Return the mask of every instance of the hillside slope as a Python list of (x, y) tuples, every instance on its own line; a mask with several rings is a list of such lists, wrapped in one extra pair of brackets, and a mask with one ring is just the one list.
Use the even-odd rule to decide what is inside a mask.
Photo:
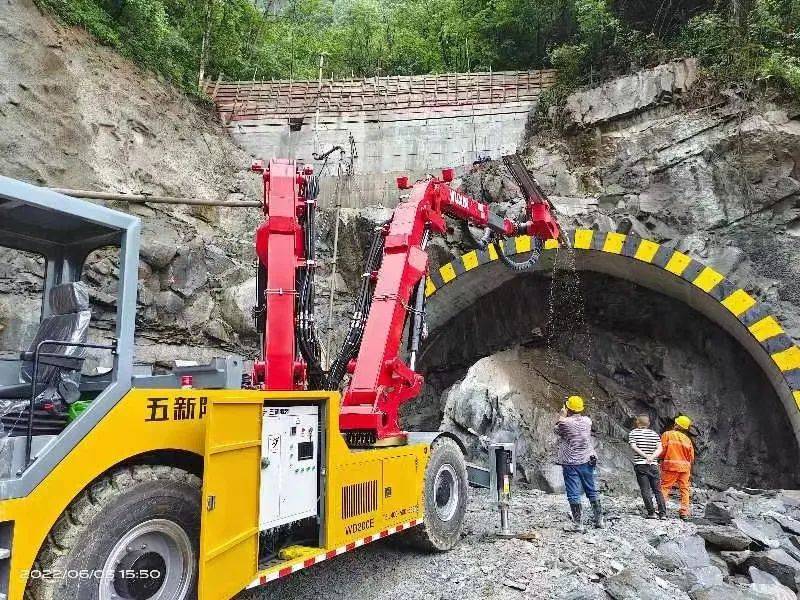
[[(189, 100), (176, 89), (96, 43), (82, 30), (64, 27), (39, 11), (31, 0), (9, 0), (0, 12), (0, 174), (40, 185), (221, 199), (258, 198), (259, 180), (245, 171), (251, 159), (233, 144), (216, 121), (211, 109)], [(260, 214), (254, 209), (193, 209), (170, 206), (147, 207), (110, 202), (109, 206), (136, 214), (143, 219), (143, 235), (137, 359), (164, 362), (176, 356), (206, 358), (224, 349), (248, 352), (236, 330), (221, 317), (222, 291), (252, 276), (252, 232)], [(4, 329), (8, 337), (23, 337), (39, 314), (32, 297), (3, 298), (19, 278), (19, 269), (8, 268), (0, 272), (0, 347), (8, 351), (17, 340), (3, 339)], [(95, 283), (95, 319), (101, 330), (108, 317), (105, 290), (112, 289), (116, 282), (101, 265), (89, 278)], [(26, 274), (35, 284), (36, 272)]]

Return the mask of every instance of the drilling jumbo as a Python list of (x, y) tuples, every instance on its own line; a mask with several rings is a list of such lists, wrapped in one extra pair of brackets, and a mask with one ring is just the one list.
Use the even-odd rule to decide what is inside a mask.
[[(0, 600), (73, 600), (221, 600), (330, 559), (378, 539), (402, 533), (431, 551), (448, 551), (458, 541), (468, 498), (464, 448), (449, 434), (402, 431), (398, 409), (419, 394), (424, 380), (415, 367), (423, 338), (428, 260), (425, 249), (431, 235), (446, 232), (446, 215), (485, 231), (476, 243), (514, 270), (534, 265), (544, 241), (560, 237), (550, 204), (535, 185), (529, 195), (527, 219), (517, 222), (496, 216), (486, 205), (452, 188), (453, 170), (410, 184), (406, 177), (397, 180), (403, 195), (390, 220), (375, 230), (351, 320), (341, 350), (324, 370), (314, 321), (316, 210), (319, 180), (310, 167), (299, 167), (290, 159), (252, 166), (263, 178), (265, 216), (254, 237), (258, 264), (258, 294), (254, 314), (261, 337), (260, 358), (247, 374), (239, 357), (218, 358), (206, 365), (180, 363), (164, 374), (133, 362), (140, 224), (136, 217), (0, 176), (0, 246), (44, 257), (45, 271), (41, 319), (33, 342), (17, 359), (0, 361)], [(92, 318), (88, 288), (81, 280), (86, 257), (99, 250), (113, 253), (117, 274), (115, 327), (103, 337), (88, 336)], [(532, 252), (521, 264), (504, 255), (504, 239), (526, 235)], [(106, 357), (109, 368), (87, 374), (90, 356)]]

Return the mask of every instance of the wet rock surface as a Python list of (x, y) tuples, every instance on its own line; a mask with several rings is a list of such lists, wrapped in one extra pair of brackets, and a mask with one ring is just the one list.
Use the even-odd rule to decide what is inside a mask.
[[(723, 488), (736, 484), (767, 486), (794, 485), (798, 475), (792, 461), (797, 452), (785, 412), (760, 369), (729, 335), (681, 303), (607, 276), (582, 271), (578, 277), (569, 273), (541, 274), (513, 279), (465, 310), (429, 337), (420, 364), (432, 376), (428, 380), (430, 390), (408, 410), (420, 417), (423, 405), (430, 415), (426, 427), (435, 430), (443, 417), (443, 426), (461, 436), (469, 447), (476, 447), (477, 439), (469, 430), (498, 441), (516, 439), (520, 464), (528, 481), (548, 491), (556, 491), (561, 473), (552, 474), (554, 437), (551, 429), (565, 397), (575, 393), (583, 395), (594, 423), (601, 479), (609, 489), (635, 489), (627, 437), (635, 414), (649, 414), (654, 429), (661, 433), (681, 411), (691, 415), (696, 423), (693, 441), (697, 451), (695, 478), (698, 484)], [(707, 506), (707, 517), (724, 524), (741, 515), (741, 498), (733, 494)], [(566, 288), (571, 292), (554, 298), (553, 291)], [(496, 351), (515, 343), (513, 349)]]

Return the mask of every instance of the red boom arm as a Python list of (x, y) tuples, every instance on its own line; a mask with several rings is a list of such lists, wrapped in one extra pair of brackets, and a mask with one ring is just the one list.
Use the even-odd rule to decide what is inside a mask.
[(298, 360), (295, 335), (296, 301), (296, 283), (297, 269), (304, 264), (302, 236), (303, 232), (298, 219), (303, 213), (305, 199), (299, 194), (303, 180), (298, 172), (294, 161), (273, 159), (266, 170), (261, 162), (254, 163), (252, 170), (263, 173), (265, 221), (257, 229), (255, 243), (257, 256), (266, 276), (258, 291), (266, 318), (262, 344), (263, 360), (254, 364), (253, 383), (269, 390), (286, 390), (303, 389), (305, 385), (303, 363)]
[[(479, 227), (488, 227), (504, 238), (533, 230), (550, 238), (557, 238), (560, 231), (552, 218), (548, 204), (536, 205), (535, 218), (519, 226), (508, 219), (500, 218), (490, 212), (487, 204), (475, 200), (451, 188), (448, 184), (453, 178), (452, 170), (444, 170), (442, 180), (433, 178), (416, 183), (411, 189), (410, 197), (399, 204), (395, 211), (386, 236), (383, 261), (379, 270), (371, 308), (349, 386), (345, 389), (340, 418), (340, 429), (344, 432), (374, 432), (377, 441), (405, 437), (399, 425), (398, 412), (401, 405), (420, 394), (424, 378), (401, 360), (400, 351), (407, 313), (413, 292), (426, 274), (428, 258), (423, 246), (426, 228), (438, 233), (446, 232), (445, 215), (449, 215)], [(400, 188), (408, 189), (407, 179), (402, 178), (397, 181)]]
[[(529, 199), (530, 220), (521, 224), (493, 215), (487, 205), (452, 189), (449, 185), (454, 171), (447, 169), (441, 179), (431, 178), (409, 186), (406, 177), (398, 180), (398, 187), (411, 190), (409, 197), (398, 205), (389, 224), (384, 229), (383, 255), (377, 275), (370, 308), (357, 356), (349, 368), (353, 377), (344, 392), (339, 428), (352, 439), (366, 439), (369, 443), (401, 440), (406, 437), (399, 425), (398, 413), (400, 405), (420, 394), (424, 378), (400, 358), (400, 350), (411, 302), (427, 271), (428, 259), (425, 248), (429, 233), (446, 233), (445, 214), (489, 230), (501, 237), (529, 233), (541, 239), (559, 238), (559, 231), (546, 200)], [(308, 385), (306, 363), (301, 359), (296, 338), (298, 269), (314, 268), (305, 258), (302, 218), (310, 202), (304, 194), (311, 172), (308, 168), (301, 175), (293, 161), (273, 159), (265, 170), (262, 163), (254, 163), (253, 170), (263, 173), (265, 220), (256, 232), (256, 250), (263, 275), (259, 281), (259, 307), (263, 307), (265, 318), (262, 349), (264, 358), (254, 365), (253, 384), (264, 389), (277, 390), (305, 389)]]

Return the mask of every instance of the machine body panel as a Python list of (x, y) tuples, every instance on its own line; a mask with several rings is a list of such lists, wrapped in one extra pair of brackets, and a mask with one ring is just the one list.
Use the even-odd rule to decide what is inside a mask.
[[(8, 599), (21, 600), (38, 551), (47, 535), (69, 505), (97, 477), (120, 465), (168, 450), (204, 457), (200, 570), (200, 600), (227, 599), (251, 582), (266, 581), (298, 565), (308, 565), (310, 557), (335, 554), (338, 549), (398, 531), (410, 522), (419, 522), (423, 515), (421, 482), (429, 454), (428, 442), (383, 448), (350, 450), (338, 430), (340, 394), (333, 392), (275, 392), (255, 390), (132, 389), (50, 473), (28, 496), (0, 501), (0, 522), (13, 522)], [(318, 543), (284, 559), (258, 564), (258, 534), (261, 475), (262, 421), (264, 406), (308, 405), (318, 407), (323, 436), (316, 459), (320, 497)]]

